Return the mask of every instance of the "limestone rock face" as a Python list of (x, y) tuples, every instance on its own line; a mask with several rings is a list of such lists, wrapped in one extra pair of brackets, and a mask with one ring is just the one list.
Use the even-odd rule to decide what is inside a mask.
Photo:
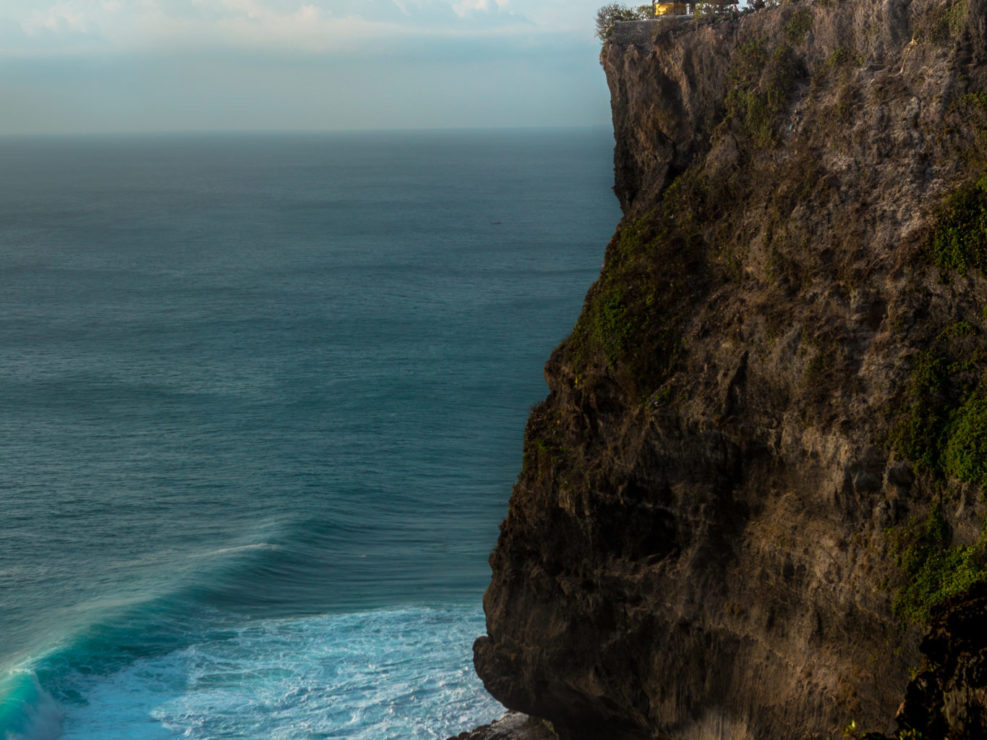
[(475, 645), (475, 665), (488, 690), (506, 706), (550, 721), (560, 738), (791, 738), (836, 736), (849, 723), (889, 732), (918, 656), (922, 624), (909, 622), (893, 609), (903, 584), (893, 534), (941, 500), (955, 543), (975, 540), (983, 512), (976, 490), (917, 464), (899, 442), (902, 410), (915, 401), (915, 369), (921, 355), (962, 321), (966, 346), (982, 346), (987, 283), (978, 269), (948, 272), (927, 255), (930, 237), (949, 193), (981, 176), (987, 157), (987, 37), (985, 0), (823, 0), (813, 4), (792, 3), (726, 20), (619, 24), (601, 54), (611, 90), (615, 136), (615, 187), (625, 213), (577, 325), (545, 365), (550, 394), (531, 414), (526, 430), (524, 462), (492, 560), (493, 578), (484, 600), (488, 632)]

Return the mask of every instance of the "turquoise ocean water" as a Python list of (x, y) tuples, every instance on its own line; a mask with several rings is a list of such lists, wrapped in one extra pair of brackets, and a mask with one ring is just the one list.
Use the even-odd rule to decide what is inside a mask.
[(484, 629), (479, 599), (490, 575), (486, 561), (520, 464), (523, 425), (529, 407), (545, 395), (542, 362), (572, 326), (620, 213), (610, 189), (612, 139), (605, 129), (512, 132), (0, 139), (0, 739), (9, 740), (142, 738), (442, 738), (500, 714), (471, 671), (471, 643)]

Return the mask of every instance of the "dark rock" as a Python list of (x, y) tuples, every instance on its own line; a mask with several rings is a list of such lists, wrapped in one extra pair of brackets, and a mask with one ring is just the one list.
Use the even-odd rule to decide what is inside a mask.
[(979, 740), (987, 736), (987, 584), (981, 583), (946, 603), (933, 618), (931, 628), (921, 645), (926, 661), (925, 669), (909, 683), (903, 703), (896, 717), (901, 730), (917, 730), (929, 738), (950, 738), (954, 740)]
[(448, 740), (557, 740), (557, 736), (546, 723), (516, 712), (508, 712), (505, 716), (489, 725), (485, 725), (469, 732), (464, 732)]

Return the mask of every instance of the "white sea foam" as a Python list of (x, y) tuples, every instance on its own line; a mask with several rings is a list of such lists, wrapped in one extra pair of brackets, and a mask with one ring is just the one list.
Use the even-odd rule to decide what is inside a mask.
[(256, 551), (275, 551), (283, 549), (278, 545), (271, 543), (262, 542), (258, 543), (227, 547), (215, 549), (200, 553), (195, 554), (193, 557), (203, 558), (227, 555), (234, 553)]
[(63, 740), (122, 740), (178, 738), (261, 737), (277, 740), (324, 737), (370, 740), (443, 738), (497, 717), (504, 709), (486, 695), (472, 669), (470, 643), (483, 627), (482, 616), (476, 608), (419, 608), (300, 619), (260, 621), (206, 634), (185, 648), (158, 659), (143, 659), (107, 678), (74, 677), (81, 701), (67, 705)]

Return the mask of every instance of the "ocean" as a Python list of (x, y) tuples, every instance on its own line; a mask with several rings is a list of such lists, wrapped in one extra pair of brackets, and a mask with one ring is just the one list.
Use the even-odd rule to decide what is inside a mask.
[(546, 394), (541, 365), (573, 325), (620, 213), (612, 192), (612, 138), (608, 129), (527, 131), (0, 138), (0, 735), (4, 740), (222, 738), (443, 738), (500, 716), (502, 708), (485, 694), (472, 669), (471, 642), (485, 631), (480, 599), (489, 578), (488, 560), (519, 466), (527, 410)]

